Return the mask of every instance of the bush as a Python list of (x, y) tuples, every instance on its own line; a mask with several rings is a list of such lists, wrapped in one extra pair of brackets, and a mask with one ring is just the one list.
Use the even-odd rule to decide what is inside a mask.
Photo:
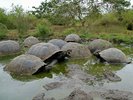
[(75, 28), (67, 28), (69, 29), (65, 29), (63, 32), (63, 35), (66, 35), (71, 34), (76, 32)]
[(107, 13), (109, 14), (104, 14), (101, 18), (95, 21), (93, 25), (99, 25), (104, 26), (115, 25), (119, 25), (120, 23), (115, 15), (116, 14), (111, 13)]
[(51, 35), (52, 30), (51, 29), (51, 24), (46, 20), (44, 19), (42, 20), (38, 23), (36, 28), (37, 32), (37, 34), (35, 35), (39, 36), (46, 37), (50, 35)]
[(8, 31), (7, 27), (3, 24), (1, 22), (0, 24), (0, 39), (4, 39), (5, 38)]
[(133, 30), (133, 10), (128, 10), (122, 13), (122, 18), (123, 20), (122, 21), (124, 25), (126, 25), (127, 30)]

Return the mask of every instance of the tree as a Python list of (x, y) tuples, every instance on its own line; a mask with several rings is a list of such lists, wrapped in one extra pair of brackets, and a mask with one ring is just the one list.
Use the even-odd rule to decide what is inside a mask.
[(71, 24), (69, 23), (73, 24), (76, 19), (81, 21), (82, 23), (84, 13), (85, 13), (87, 9), (85, 9), (87, 8), (83, 6), (84, 4), (83, 0), (52, 0), (48, 2), (49, 1), (45, 0), (45, 2), (42, 2), (40, 6), (38, 7), (32, 7), (36, 10), (31, 12), (39, 18), (52, 18), (56, 20), (57, 19), (59, 20), (57, 21), (65, 22), (65, 24)]
[(18, 35), (22, 36), (22, 34), (26, 33), (28, 31), (29, 27), (29, 23), (27, 23), (27, 16), (26, 18), (27, 14), (28, 13), (25, 13), (23, 8), (21, 7), (23, 6), (17, 5), (12, 5), (12, 9), (9, 14), (10, 18), (14, 23), (18, 31), (18, 33), (21, 33)]
[(130, 2), (125, 0), (51, 0), (49, 1), (45, 0), (44, 3), (43, 1), (39, 7), (33, 7), (35, 10), (31, 12), (39, 18), (47, 18), (51, 21), (53, 21), (59, 24), (59, 23), (66, 24), (74, 23), (75, 20), (79, 20), (82, 24), (83, 27), (85, 22), (84, 18), (85, 16), (92, 17), (96, 17), (100, 15), (104, 12), (106, 11), (107, 14), (106, 8), (109, 11), (115, 11), (119, 14), (117, 15), (121, 15), (121, 13), (124, 9), (130, 5)]

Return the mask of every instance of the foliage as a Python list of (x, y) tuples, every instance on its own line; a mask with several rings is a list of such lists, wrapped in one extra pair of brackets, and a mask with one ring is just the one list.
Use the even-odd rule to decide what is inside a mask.
[(75, 28), (67, 28), (69, 29), (65, 29), (63, 32), (63, 35), (66, 35), (71, 34), (76, 32)]
[(8, 31), (7, 27), (3, 24), (1, 22), (0, 24), (0, 39), (1, 39), (5, 38)]
[(128, 30), (133, 30), (133, 10), (126, 10), (126, 11), (122, 13), (122, 20), (123, 24), (125, 24)]
[(13, 20), (16, 27), (18, 31), (19, 34), (20, 32), (20, 36), (25, 33), (26, 33), (29, 27), (28, 26), (27, 19), (25, 18), (25, 14), (23, 9), (22, 6), (16, 5), (17, 6), (12, 5), (12, 9), (10, 13), (11, 18), (12, 16), (12, 20)]
[(114, 13), (107, 13), (109, 14), (105, 14), (100, 18), (93, 23), (93, 25), (99, 25), (103, 26), (116, 25), (120, 25), (120, 23), (117, 18), (117, 16), (116, 18)]
[(51, 27), (50, 21), (49, 23), (48, 21), (44, 19), (42, 20), (38, 23), (36, 28), (37, 32), (36, 35), (42, 37), (46, 37), (50, 35), (51, 35), (52, 31), (50, 27)]

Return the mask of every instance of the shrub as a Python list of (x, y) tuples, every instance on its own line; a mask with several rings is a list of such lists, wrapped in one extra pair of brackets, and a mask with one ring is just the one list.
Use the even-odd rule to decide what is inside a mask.
[(98, 25), (105, 26), (112, 25), (116, 25), (120, 24), (120, 23), (115, 15), (116, 14), (110, 13), (106, 14), (105, 13), (102, 17), (95, 21), (93, 25)]
[(37, 36), (46, 37), (50, 35), (51, 35), (52, 30), (51, 29), (51, 25), (47, 20), (43, 19), (44, 20), (39, 21), (39, 23), (38, 23), (36, 28), (37, 34), (36, 33)]
[(75, 28), (67, 28), (69, 29), (65, 29), (63, 32), (63, 35), (66, 35), (71, 34), (76, 32)]
[(0, 24), (0, 39), (4, 39), (5, 38), (8, 31), (7, 27), (3, 24), (1, 22)]
[(127, 30), (133, 30), (133, 10), (128, 10), (122, 13), (122, 18), (123, 20), (122, 21), (124, 25), (126, 25)]

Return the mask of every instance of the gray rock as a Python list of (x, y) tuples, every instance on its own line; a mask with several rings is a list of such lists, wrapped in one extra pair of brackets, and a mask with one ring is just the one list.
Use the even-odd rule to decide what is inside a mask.
[(111, 81), (116, 82), (121, 81), (121, 78), (111, 71), (107, 70), (106, 69), (104, 73), (103, 73), (105, 78)]
[(95, 83), (96, 79), (97, 78), (87, 73), (82, 70), (81, 71), (81, 66), (76, 64), (70, 64), (72, 65), (67, 65), (68, 67), (68, 71), (69, 71), (67, 75), (69, 77), (73, 79), (83, 80), (81, 81), (86, 82), (88, 83), (91, 82), (92, 84)]
[(133, 93), (124, 91), (114, 90), (111, 90), (107, 91), (107, 92), (102, 94), (101, 96), (107, 100), (133, 100)]
[(53, 98), (45, 98), (45, 94), (43, 93), (39, 94), (37, 96), (33, 97), (33, 99), (31, 100), (56, 100)]
[(78, 89), (74, 90), (74, 91), (70, 93), (70, 95), (66, 98), (63, 100), (93, 100), (93, 98), (88, 94), (81, 90)]
[(51, 90), (57, 88), (58, 88), (64, 84), (60, 82), (53, 82), (48, 84), (47, 84), (44, 86), (43, 87), (47, 90)]

